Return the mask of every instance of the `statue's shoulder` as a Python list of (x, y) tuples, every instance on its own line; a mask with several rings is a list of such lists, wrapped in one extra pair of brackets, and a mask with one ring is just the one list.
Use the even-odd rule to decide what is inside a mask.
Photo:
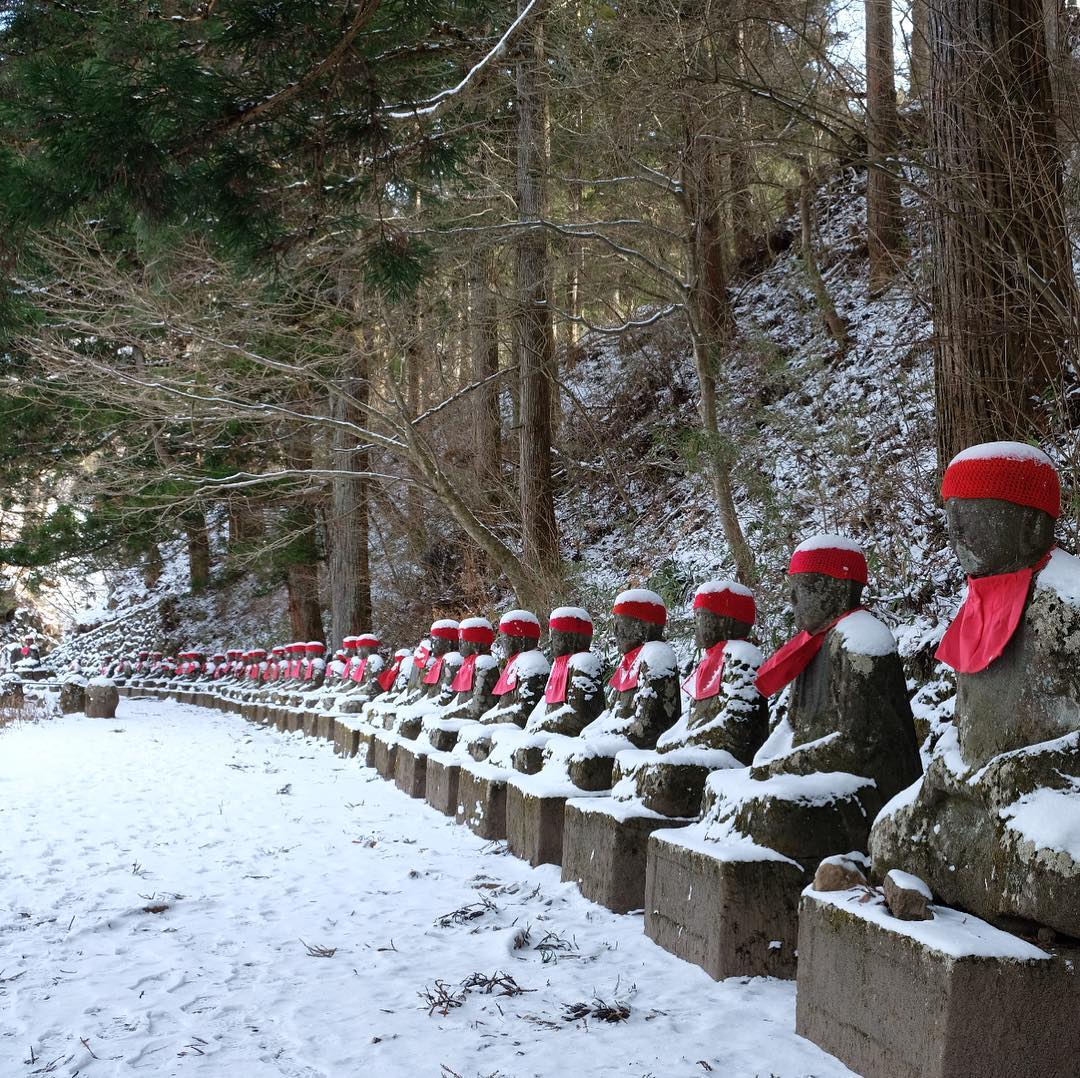
[(835, 626), (830, 635), (832, 648), (846, 653), (850, 656), (880, 658), (896, 654), (898, 650), (897, 642), (892, 632), (886, 624), (867, 610), (858, 610), (846, 616)]
[(732, 663), (743, 665), (755, 671), (764, 663), (764, 656), (757, 646), (745, 640), (728, 640), (724, 646), (725, 664)]
[(659, 678), (678, 675), (678, 662), (674, 651), (668, 643), (663, 641), (649, 641), (643, 645), (638, 657), (640, 665), (648, 674), (649, 678)]

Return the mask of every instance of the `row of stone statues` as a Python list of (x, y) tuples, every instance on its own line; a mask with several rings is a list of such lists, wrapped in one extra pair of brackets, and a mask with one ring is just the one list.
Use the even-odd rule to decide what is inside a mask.
[[(839, 535), (817, 535), (794, 550), (788, 567), (796, 635), (767, 661), (749, 640), (757, 614), (751, 590), (729, 580), (698, 587), (692, 603), (700, 662), (681, 687), (675, 654), (663, 638), (668, 612), (660, 596), (641, 588), (620, 593), (612, 606), (613, 634), (622, 660), (605, 688), (592, 644), (593, 620), (581, 608), (557, 608), (548, 618), (550, 658), (540, 650), (541, 624), (530, 611), (511, 610), (494, 626), (484, 618), (435, 621), (425, 642), (384, 664), (373, 636), (348, 638), (328, 666), (314, 645), (293, 645), (264, 654), (193, 656), (172, 687), (186, 679), (256, 720), (333, 737), (339, 752), (357, 754), (408, 792), (535, 863), (553, 862), (590, 897), (617, 911), (644, 909), (645, 929), (656, 941), (720, 977), (736, 974), (795, 975), (797, 952), (822, 953), (800, 942), (800, 908), (835, 893), (881, 913), (890, 932), (911, 916), (934, 916), (928, 896), (986, 919), (989, 929), (1080, 939), (1080, 574), (1075, 558), (1053, 546), (1061, 504), (1058, 474), (1044, 453), (1017, 443), (991, 443), (960, 454), (945, 472), (943, 490), (951, 543), (969, 578), (968, 594), (937, 653), (956, 673), (955, 722), (920, 758), (903, 670), (893, 632), (861, 604), (869, 572), (863, 549)], [(842, 1020), (802, 1005), (807, 1034), (872, 1073), (903, 1074), (901, 1036), (880, 1068), (828, 1032)], [(787, 691), (772, 723), (767, 702)]]

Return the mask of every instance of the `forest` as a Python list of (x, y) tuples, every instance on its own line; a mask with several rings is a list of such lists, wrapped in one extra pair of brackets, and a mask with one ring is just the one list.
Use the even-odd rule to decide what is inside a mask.
[[(678, 604), (703, 577), (732, 576), (766, 595), (763, 636), (779, 634), (787, 553), (804, 534), (827, 525), (867, 544), (882, 610), (922, 632), (937, 623), (958, 578), (945, 537), (937, 483), (952, 454), (975, 442), (1009, 438), (1041, 445), (1057, 462), (1069, 498), (1076, 470), (1076, 10), (1056, 0), (866, 0), (861, 6), (824, 1), (346, 0), (11, 2), (0, 19), (0, 353), (5, 391), (0, 399), (0, 568), (32, 597), (64, 577), (126, 571), (147, 596), (167, 580), (190, 592), (281, 596), (275, 628), (299, 641), (380, 626), (394, 639), (413, 640), (433, 617), (513, 603), (545, 610), (568, 601), (604, 610), (619, 587), (643, 583)], [(1062, 538), (1075, 532), (1075, 503), (1067, 503)]]

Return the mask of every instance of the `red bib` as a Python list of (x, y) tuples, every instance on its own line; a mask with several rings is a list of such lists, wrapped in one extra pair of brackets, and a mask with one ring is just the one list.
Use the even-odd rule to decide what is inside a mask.
[(1016, 632), (1027, 604), (1034, 575), (1045, 567), (1051, 557), (1049, 553), (1034, 566), (1011, 573), (968, 578), (968, 594), (941, 641), (935, 657), (961, 674), (974, 674), (986, 669), (1000, 657)]
[(796, 679), (810, 664), (821, 649), (829, 631), (845, 618), (863, 608), (856, 608), (843, 614), (816, 633), (802, 631), (789, 641), (763, 664), (755, 681), (755, 685), (760, 693), (766, 697), (774, 695)]
[(472, 691), (474, 683), (476, 662), (479, 656), (475, 653), (465, 657), (463, 664), (456, 674), (451, 684), (451, 689), (455, 692)]
[(638, 684), (639, 666), (638, 657), (643, 645), (625, 654), (618, 668), (608, 684), (620, 692), (636, 688)]
[(353, 667), (350, 675), (352, 681), (358, 683), (362, 681), (366, 671), (368, 663), (368, 659), (359, 659)]
[(428, 668), (423, 680), (424, 684), (431, 685), (438, 684), (441, 679), (445, 656), (441, 656), (433, 660)]
[(497, 696), (502, 696), (510, 692), (516, 687), (517, 683), (516, 663), (521, 652), (514, 654), (505, 665), (497, 682), (493, 690), (493, 694)]
[(403, 656), (395, 659), (392, 665), (378, 675), (376, 679), (382, 690), (389, 692), (396, 680), (404, 659)]
[(545, 701), (549, 703), (562, 703), (566, 701), (569, 679), (569, 664), (572, 657), (569, 653), (554, 658), (545, 689)]
[(683, 684), (683, 688), (693, 700), (698, 701), (714, 697), (720, 694), (724, 664), (724, 650), (728, 641), (721, 641), (707, 649), (695, 672)]

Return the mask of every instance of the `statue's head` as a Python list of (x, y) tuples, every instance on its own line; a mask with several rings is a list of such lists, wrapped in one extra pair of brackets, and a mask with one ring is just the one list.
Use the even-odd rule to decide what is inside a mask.
[(458, 646), (459, 622), (453, 619), (438, 619), (432, 623), (430, 630), (431, 652), (436, 657), (441, 657), (454, 650)]
[(459, 650), (464, 656), (476, 654), (489, 654), (495, 639), (495, 630), (491, 624), (486, 618), (478, 617), (464, 618), (460, 623), (458, 632)]
[(365, 633), (352, 638), (354, 651), (357, 656), (362, 659), (370, 658), (377, 651), (381, 645), (380, 640), (374, 635), (370, 633)]
[(703, 584), (697, 589), (693, 603), (695, 626), (695, 642), (698, 648), (707, 649), (723, 641), (748, 638), (756, 618), (756, 604), (752, 591), (737, 582), (726, 580), (713, 580)]
[(501, 617), (498, 628), (498, 640), (501, 651), (506, 658), (523, 651), (535, 650), (538, 646), (541, 633), (540, 623), (535, 614), (524, 610), (516, 609), (507, 612)]
[(797, 627), (803, 631), (818, 632), (845, 613), (859, 606), (868, 577), (866, 556), (858, 544), (838, 535), (823, 534), (811, 538), (795, 549), (789, 568), (792, 606)]
[(644, 589), (630, 589), (619, 594), (613, 605), (613, 631), (619, 651), (625, 655), (647, 642), (662, 639), (667, 619), (667, 610), (663, 599), (655, 592)]
[(357, 653), (357, 649), (359, 637), (354, 635), (345, 635), (342, 640), (341, 650), (344, 654), (346, 658), (351, 658)]
[(973, 577), (1010, 573), (1036, 564), (1053, 546), (1055, 523), (1061, 512), (1060, 482), (1056, 468), (1042, 451), (1022, 443), (998, 442), (975, 446), (957, 455), (945, 471), (942, 488), (951, 546), (966, 574)]
[(552, 611), (549, 617), (549, 635), (553, 656), (557, 657), (590, 650), (593, 636), (593, 623), (590, 615), (583, 608), (569, 607), (560, 607)]

